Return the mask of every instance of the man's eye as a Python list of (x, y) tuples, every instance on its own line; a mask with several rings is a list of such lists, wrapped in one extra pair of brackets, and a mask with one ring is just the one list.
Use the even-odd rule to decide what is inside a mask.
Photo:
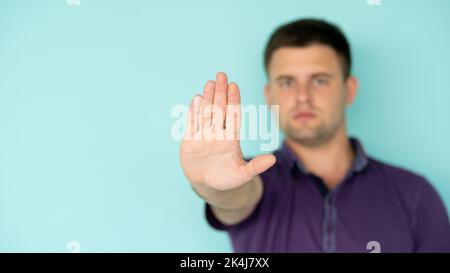
[(326, 79), (320, 78), (316, 78), (313, 83), (318, 86), (323, 86), (328, 84), (328, 80)]
[(287, 88), (291, 86), (292, 84), (292, 80), (284, 80), (279, 83), (279, 84), (281, 88)]

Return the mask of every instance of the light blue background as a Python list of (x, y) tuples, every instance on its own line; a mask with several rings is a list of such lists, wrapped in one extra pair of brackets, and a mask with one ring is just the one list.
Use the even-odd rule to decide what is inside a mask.
[[(313, 16), (327, 19), (340, 25), (351, 41), (354, 57), (354, 73), (360, 78), (360, 92), (355, 104), (349, 111), (350, 132), (361, 139), (370, 154), (387, 162), (411, 169), (428, 177), (450, 208), (449, 160), (450, 144), (450, 40), (448, 28), (450, 24), (450, 1), (382, 0), (382, 6), (368, 7), (366, 0), (324, 1), (276, 0), (215, 1), (211, 0), (144, 1), (81, 0), (81, 6), (68, 6), (65, 0), (17, 1), (0, 0), (0, 251), (67, 252), (66, 243), (72, 240), (80, 241), (82, 252), (189, 252), (232, 251), (227, 234), (214, 231), (205, 221), (202, 202), (192, 191), (179, 166), (178, 153), (179, 144), (170, 137), (172, 123), (171, 110), (174, 105), (187, 103), (217, 71), (227, 71), (232, 80), (240, 84), (244, 103), (263, 103), (262, 89), (265, 79), (262, 63), (262, 52), (268, 36), (276, 26), (299, 17)], [(244, 143), (245, 154), (257, 154), (258, 142)]]

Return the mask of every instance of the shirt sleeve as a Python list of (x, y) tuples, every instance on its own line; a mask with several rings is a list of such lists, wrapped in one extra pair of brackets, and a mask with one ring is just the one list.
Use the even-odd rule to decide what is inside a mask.
[(446, 211), (445, 205), (432, 185), (426, 181), (422, 185), (417, 204), (416, 225), (416, 239), (415, 252), (441, 252), (450, 253), (450, 224), (448, 215)]
[(259, 204), (257, 206), (252, 212), (251, 214), (244, 219), (238, 223), (232, 225), (228, 225), (224, 224), (219, 220), (217, 218), (214, 214), (211, 209), (211, 206), (207, 203), (205, 201), (205, 214), (208, 224), (215, 229), (222, 231), (229, 231), (232, 229), (237, 229), (241, 226), (245, 225), (247, 223), (252, 222), (252, 219), (255, 218)]

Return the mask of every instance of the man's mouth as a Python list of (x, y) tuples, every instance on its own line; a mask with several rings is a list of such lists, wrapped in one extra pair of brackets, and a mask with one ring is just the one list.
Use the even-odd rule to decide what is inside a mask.
[(301, 111), (303, 112), (297, 112), (299, 113), (294, 114), (294, 117), (293, 115), (294, 120), (307, 120), (315, 118), (317, 116), (314, 113), (306, 111)]

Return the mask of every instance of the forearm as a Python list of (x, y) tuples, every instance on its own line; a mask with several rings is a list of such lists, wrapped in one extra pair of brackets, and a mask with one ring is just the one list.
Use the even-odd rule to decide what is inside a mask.
[(193, 187), (197, 194), (209, 204), (211, 205), (211, 208), (216, 217), (222, 222), (226, 224), (231, 224), (236, 223), (243, 219), (251, 213), (261, 198), (263, 193), (263, 185), (260, 176), (256, 176), (250, 181), (242, 185), (241, 187), (226, 191), (221, 191), (199, 186), (193, 186)]

